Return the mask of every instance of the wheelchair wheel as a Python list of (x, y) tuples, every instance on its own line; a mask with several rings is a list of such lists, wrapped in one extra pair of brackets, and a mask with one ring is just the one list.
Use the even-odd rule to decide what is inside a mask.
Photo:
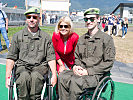
[(14, 100), (13, 93), (13, 80), (12, 82), (10, 78), (10, 84), (8, 92), (8, 97), (9, 95), (8, 100)]
[(15, 79), (15, 65), (14, 68), (13, 68), (10, 80), (10, 83), (8, 91), (8, 100), (17, 100), (17, 93)]
[(53, 88), (51, 82), (51, 78), (52, 74), (50, 70), (48, 72), (48, 77), (46, 78), (47, 77), (44, 78), (46, 81), (44, 84), (41, 97), (41, 100), (53, 100)]
[(107, 76), (103, 78), (99, 83), (94, 92), (91, 100), (113, 100), (114, 96), (114, 84), (112, 80), (109, 76)]

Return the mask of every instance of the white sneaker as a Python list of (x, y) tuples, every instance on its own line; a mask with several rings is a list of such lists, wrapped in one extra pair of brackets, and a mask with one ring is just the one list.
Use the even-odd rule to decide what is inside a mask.
[(114, 35), (117, 36), (118, 36), (118, 34)]
[(125, 38), (125, 36), (121, 37), (124, 38)]

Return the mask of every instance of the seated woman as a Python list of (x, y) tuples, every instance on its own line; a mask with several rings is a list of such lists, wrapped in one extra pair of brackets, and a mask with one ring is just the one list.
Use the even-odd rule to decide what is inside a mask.
[(78, 34), (77, 35), (74, 31), (73, 33), (73, 24), (70, 18), (66, 16), (62, 17), (61, 17), (55, 28), (55, 32), (53, 32), (53, 34), (52, 39), (55, 51), (56, 58), (57, 64), (57, 72), (59, 73), (63, 71), (64, 70), (71, 69), (71, 67), (74, 63), (75, 59), (74, 54), (75, 48), (79, 37)]

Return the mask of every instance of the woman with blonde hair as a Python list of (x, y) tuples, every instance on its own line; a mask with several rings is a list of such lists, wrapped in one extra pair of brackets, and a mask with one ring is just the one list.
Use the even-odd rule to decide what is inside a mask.
[(126, 33), (127, 35), (128, 23), (128, 18), (126, 17), (125, 16), (124, 21), (123, 19), (121, 26), (122, 24), (122, 38), (125, 38)]
[(76, 45), (79, 37), (78, 34), (76, 34), (73, 30), (73, 24), (71, 20), (68, 16), (65, 16), (61, 17), (57, 24), (55, 28), (55, 32), (53, 32), (53, 34), (52, 39), (55, 51), (56, 58), (57, 64), (57, 72), (59, 73), (63, 71), (63, 70), (67, 70), (71, 69), (71, 67), (74, 63), (75, 62), (75, 58), (74, 54)]

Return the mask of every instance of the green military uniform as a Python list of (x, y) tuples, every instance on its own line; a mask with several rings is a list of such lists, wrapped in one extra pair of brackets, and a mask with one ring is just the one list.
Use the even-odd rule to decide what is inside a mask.
[[(16, 61), (17, 68), (16, 71), (16, 79), (17, 77), (16, 83), (18, 88), (19, 96), (19, 100), (25, 100), (25, 99), (22, 98), (27, 98), (26, 100), (40, 100), (41, 91), (43, 86), (44, 80), (44, 75), (47, 75), (48, 67), (48, 61), (55, 60), (55, 54), (51, 38), (48, 34), (44, 32), (39, 29), (38, 30), (34, 37), (28, 30), (28, 28), (24, 28), (24, 29), (20, 31), (15, 34), (14, 35), (12, 40), (11, 45), (9, 52), (7, 56), (7, 59), (11, 59), (15, 61)], [(20, 92), (19, 92), (20, 90), (24, 90)], [(30, 93), (30, 99), (29, 97), (28, 93), (29, 95)], [(33, 96), (34, 95), (36, 96)]]
[(87, 69), (88, 73), (88, 75), (80, 76), (74, 75), (73, 71), (72, 70), (68, 71), (63, 71), (65, 72), (60, 73), (58, 83), (59, 83), (58, 85), (60, 92), (59, 91), (61, 97), (59, 97), (64, 99), (62, 100), (76, 100), (80, 93), (82, 93), (85, 88), (87, 88), (96, 87), (100, 79), (105, 73), (110, 71), (113, 65), (113, 63), (115, 59), (115, 49), (112, 37), (104, 33), (99, 30), (96, 34), (92, 37), (89, 36), (89, 33), (87, 33), (80, 37), (76, 47), (75, 54), (75, 64), (81, 66), (86, 69)]

